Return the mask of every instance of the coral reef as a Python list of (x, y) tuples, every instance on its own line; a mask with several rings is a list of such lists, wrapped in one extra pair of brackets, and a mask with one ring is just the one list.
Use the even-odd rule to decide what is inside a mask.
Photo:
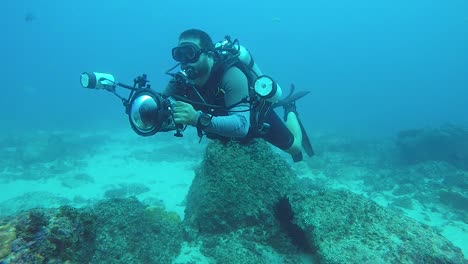
[(184, 223), (186, 239), (195, 244), (201, 244), (200, 251), (205, 255), (221, 263), (304, 263), (301, 257), (301, 249), (293, 243), (287, 232), (278, 222), (286, 212), (281, 210), (275, 210), (279, 201), (294, 188), (297, 180), (291, 168), (286, 161), (273, 151), (265, 141), (260, 140), (247, 145), (243, 145), (236, 142), (225, 142), (213, 141), (208, 144), (204, 160), (198, 169), (187, 197), (187, 205)]
[(231, 234), (226, 234), (208, 237), (203, 240), (201, 251), (204, 255), (209, 257), (219, 263), (246, 264), (262, 264), (279, 263), (300, 264), (305, 263), (297, 252), (292, 251), (285, 254), (279, 253), (278, 250), (273, 248), (267, 244), (252, 240), (245, 236), (238, 233), (229, 233)]
[(0, 225), (0, 259), (1, 259), (7, 256), (11, 251), (11, 243), (16, 237), (16, 229), (10, 224), (6, 224), (4, 225)]
[(468, 169), (468, 129), (463, 127), (451, 125), (447, 125), (433, 129), (418, 129), (402, 131), (398, 134), (396, 144), (399, 148), (402, 160), (407, 163), (412, 164), (424, 161), (433, 160), (445, 161), (461, 169)]
[(441, 190), (439, 193), (440, 201), (456, 210), (460, 210), (462, 212), (468, 212), (468, 194), (465, 190), (465, 192), (453, 190)]
[[(426, 205), (435, 210), (448, 207), (454, 219), (457, 213), (466, 217), (468, 174), (446, 160), (423, 159), (402, 167), (389, 168), (385, 155), (364, 160), (371, 153), (378, 153), (381, 146), (363, 142), (349, 143), (344, 140), (334, 141), (325, 148), (328, 152), (321, 156), (317, 164), (308, 164), (313, 171), (319, 171), (323, 176), (315, 178), (298, 178), (291, 166), (262, 139), (247, 145), (231, 142), (211, 141), (207, 146), (204, 159), (195, 172), (195, 177), (186, 198), (185, 219), (181, 220), (177, 213), (165, 211), (163, 207), (153, 205), (161, 203), (147, 198), (146, 204), (130, 196), (150, 191), (144, 184), (113, 185), (114, 189), (107, 189), (106, 199), (83, 209), (67, 206), (71, 201), (43, 193), (29, 193), (6, 205), (0, 205), (0, 209), (10, 209), (9, 218), (0, 221), (0, 263), (174, 263), (195, 263), (178, 257), (188, 252), (181, 250), (183, 245), (188, 245), (215, 263), (425, 263), (466, 263), (462, 253), (434, 229), (416, 222), (391, 209), (382, 207), (368, 199), (347, 191), (327, 189), (331, 179), (361, 181), (365, 191), (393, 197), (389, 205), (407, 209)], [(40, 155), (28, 154), (27, 147), (19, 147), (16, 151), (24, 152), (18, 168), (31, 168), (51, 161), (57, 166), (53, 171), (65, 170), (69, 159), (60, 159), (54, 149), (41, 162)], [(91, 176), (77, 173), (61, 183), (70, 187), (93, 180)], [(45, 199), (59, 209), (33, 209), (38, 199)], [(56, 149), (60, 149), (68, 139), (59, 137), (47, 141)], [(151, 151), (140, 155), (130, 154), (135, 159), (151, 161)], [(0, 151), (13, 151), (8, 145)], [(68, 157), (73, 157), (66, 149), (62, 149)], [(57, 160), (64, 162), (65, 166), (58, 166)], [(28, 210), (18, 213), (17, 208)]]
[(70, 207), (65, 206), (58, 209), (48, 210), (35, 209), (19, 214), (11, 223), (15, 225), (16, 237), (11, 243), (11, 250), (10, 254), (3, 256), (6, 263), (63, 263), (67, 261), (86, 263), (90, 260), (89, 255), (93, 251), (92, 242), (94, 239), (93, 233), (94, 227), (94, 220), (93, 216)]
[[(234, 143), (223, 144), (218, 142), (209, 143), (203, 164), (198, 170), (187, 199), (186, 217), (185, 221), (188, 238), (196, 243), (202, 241), (200, 250), (207, 256), (222, 262), (237, 263), (272, 263), (263, 253), (266, 248), (270, 249), (273, 255), (280, 256), (276, 262), (293, 263), (305, 263), (297, 257), (300, 253), (310, 255), (309, 262), (328, 263), (464, 263), (464, 257), (460, 249), (454, 246), (434, 229), (419, 223), (398, 212), (380, 206), (370, 200), (349, 192), (332, 190), (308, 183), (291, 176), (292, 172), (288, 164), (276, 159), (274, 153), (261, 141), (245, 147)], [(411, 180), (404, 172), (393, 180), (387, 182), (389, 189), (400, 183), (400, 188), (394, 191), (401, 195), (394, 205), (410, 208), (414, 205), (411, 198), (413, 186), (427, 182), (426, 178), (433, 178), (437, 182), (444, 177), (438, 174), (445, 169), (443, 164), (428, 164), (413, 168), (423, 174)], [(258, 186), (264, 186), (263, 193), (252, 196)], [(247, 220), (250, 215), (261, 215), (265, 216)], [(280, 162), (272, 166), (271, 161)], [(287, 175), (277, 174), (279, 170)], [(266, 178), (262, 173), (272, 176)]]
[(24, 212), (9, 220), (7, 224), (0, 226), (0, 263), (147, 263), (170, 263), (179, 252), (182, 239), (181, 221), (176, 214), (166, 213), (162, 208), (148, 208), (134, 198), (126, 199), (113, 199), (100, 202), (91, 208), (78, 209), (68, 206), (63, 206), (57, 209), (34, 209)]
[(455, 247), (446, 239), (434, 230), (398, 213), (382, 207), (365, 198), (347, 191), (339, 190), (326, 190), (315, 192), (291, 194), (291, 204), (296, 217), (296, 222), (304, 231), (311, 244), (316, 248), (320, 263), (448, 263), (466, 263), (463, 255), (460, 249)]
[(130, 184), (122, 183), (117, 187), (107, 190), (103, 195), (107, 198), (125, 198), (138, 195), (147, 192), (151, 189), (143, 184), (140, 184), (136, 183)]
[(155, 208), (145, 209), (147, 207), (134, 198), (128, 198), (126, 199), (116, 199), (106, 200), (98, 203), (94, 209), (97, 217), (96, 242), (96, 249), (94, 254), (90, 263), (111, 263), (115, 264), (122, 263), (171, 263), (172, 259), (179, 253), (182, 240), (182, 232), (180, 220), (172, 214), (168, 214), (163, 210), (156, 210)]
[(187, 196), (187, 205), (185, 213), (185, 224), (198, 233), (209, 233), (213, 234), (232, 231), (237, 229), (261, 224), (273, 221), (273, 207), (278, 200), (290, 191), (295, 179), (295, 175), (287, 163), (271, 150), (270, 146), (265, 142), (260, 140), (248, 145), (244, 145), (234, 142), (223, 143), (218, 141), (213, 141), (208, 145), (203, 163), (196, 171), (196, 175), (193, 181)]

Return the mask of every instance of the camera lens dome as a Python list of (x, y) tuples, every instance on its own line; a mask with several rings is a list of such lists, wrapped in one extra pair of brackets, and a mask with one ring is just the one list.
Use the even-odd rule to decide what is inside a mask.
[(153, 97), (147, 94), (143, 94), (134, 99), (131, 107), (130, 116), (131, 122), (135, 129), (143, 133), (146, 133), (158, 128), (159, 124), (159, 120), (158, 115), (160, 108), (158, 101)]

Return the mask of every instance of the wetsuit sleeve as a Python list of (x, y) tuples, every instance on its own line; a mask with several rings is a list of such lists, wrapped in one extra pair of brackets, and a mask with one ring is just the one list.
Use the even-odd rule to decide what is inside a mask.
[[(249, 103), (242, 103), (228, 110), (228, 116), (216, 116), (212, 118), (211, 123), (208, 127), (204, 129), (205, 131), (227, 137), (235, 137), (237, 138), (246, 136), (249, 130), (250, 124), (250, 118)], [(242, 100), (249, 96), (249, 89), (247, 77), (245, 75), (238, 67), (232, 67), (226, 71), (222, 79), (221, 87), (224, 92), (225, 104), (228, 107), (238, 103)]]

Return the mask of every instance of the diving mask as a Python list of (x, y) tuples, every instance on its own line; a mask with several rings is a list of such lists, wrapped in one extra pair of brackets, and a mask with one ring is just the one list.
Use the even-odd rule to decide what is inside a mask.
[(174, 60), (183, 64), (189, 63), (193, 63), (197, 62), (200, 56), (203, 52), (206, 52), (206, 49), (202, 49), (195, 44), (190, 42), (183, 42), (178, 46), (172, 49), (172, 56)]

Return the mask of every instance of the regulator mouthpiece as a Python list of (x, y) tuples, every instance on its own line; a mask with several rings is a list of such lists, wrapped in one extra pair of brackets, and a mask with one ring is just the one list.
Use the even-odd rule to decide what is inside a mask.
[(81, 75), (81, 84), (84, 88), (95, 89), (103, 89), (110, 90), (114, 89), (116, 85), (114, 76), (110, 74), (105, 73), (93, 72), (83, 72)]
[(199, 71), (191, 67), (183, 66), (181, 71), (179, 71), (179, 75), (180, 74), (186, 78), (190, 80), (193, 80), (199, 77)]
[(254, 88), (256, 93), (263, 99), (272, 103), (276, 102), (281, 98), (282, 94), (282, 90), (280, 86), (270, 77), (265, 75), (262, 75), (257, 78), (254, 84)]

